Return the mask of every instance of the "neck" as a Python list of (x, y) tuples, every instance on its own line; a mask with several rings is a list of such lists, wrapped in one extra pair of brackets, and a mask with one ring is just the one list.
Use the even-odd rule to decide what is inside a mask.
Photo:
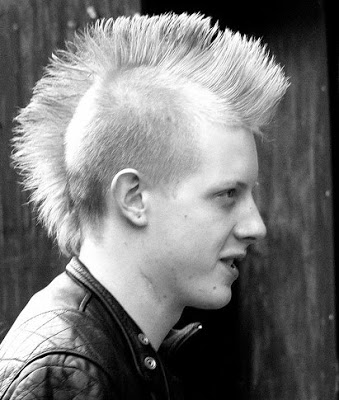
[(142, 257), (135, 257), (131, 259), (131, 254), (136, 254), (127, 244), (127, 242), (120, 243), (120, 246), (114, 246), (121, 251), (108, 250), (89, 239), (85, 239), (80, 252), (79, 258), (92, 274), (117, 300), (145, 334), (151, 342), (153, 347), (157, 350), (168, 333), (180, 318), (183, 308), (178, 306), (175, 302), (170, 293), (166, 293), (163, 289), (150, 274), (144, 273), (147, 269), (143, 268), (143, 264)]

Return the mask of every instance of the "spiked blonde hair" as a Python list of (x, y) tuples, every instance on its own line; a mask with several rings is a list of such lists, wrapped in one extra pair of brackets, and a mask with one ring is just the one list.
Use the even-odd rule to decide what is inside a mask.
[(197, 161), (194, 145), (194, 123), (201, 115), (215, 122), (244, 126), (256, 131), (270, 120), (277, 104), (289, 85), (281, 68), (258, 41), (228, 30), (220, 31), (217, 25), (211, 26), (210, 19), (197, 14), (168, 14), (159, 16), (139, 16), (102, 20), (86, 30), (63, 50), (53, 55), (42, 79), (37, 83), (30, 103), (16, 118), (13, 159), (24, 177), (26, 188), (32, 191), (31, 200), (38, 208), (39, 217), (51, 236), (55, 236), (62, 251), (66, 254), (77, 254), (81, 244), (81, 223), (85, 220), (94, 222), (105, 213), (105, 194), (115, 173), (126, 167), (139, 169), (157, 182), (170, 179), (191, 169)]

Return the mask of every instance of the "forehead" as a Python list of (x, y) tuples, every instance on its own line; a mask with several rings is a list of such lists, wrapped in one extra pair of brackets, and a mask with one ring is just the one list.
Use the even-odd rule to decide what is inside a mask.
[(201, 185), (209, 186), (227, 181), (235, 181), (249, 185), (253, 185), (256, 181), (258, 177), (258, 165), (256, 145), (253, 133), (244, 128), (206, 123), (201, 123), (198, 128), (198, 147), (200, 154), (201, 163), (196, 175), (200, 180)]

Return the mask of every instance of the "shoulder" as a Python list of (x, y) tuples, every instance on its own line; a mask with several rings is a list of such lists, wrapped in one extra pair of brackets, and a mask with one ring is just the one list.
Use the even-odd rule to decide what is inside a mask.
[(58, 354), (58, 358), (52, 358), (58, 360), (59, 366), (61, 360), (68, 361), (72, 359), (66, 357), (73, 357), (73, 360), (87, 360), (107, 372), (110, 368), (108, 364), (117, 357), (113, 353), (116, 349), (110, 345), (110, 339), (105, 331), (97, 321), (84, 313), (74, 310), (56, 309), (40, 313), (20, 322), (13, 327), (5, 338), (1, 345), (0, 354), (0, 380), (10, 381), (28, 365), (49, 355), (54, 355)]
[[(36, 386), (37, 391), (42, 390), (41, 387), (48, 388), (54, 387), (58, 379), (63, 380), (68, 384), (61, 386), (67, 390), (69, 385), (73, 385), (77, 391), (77, 382), (86, 383), (82, 388), (101, 387), (108, 378), (110, 382), (114, 382), (118, 376), (111, 376), (112, 363), (119, 358), (115, 353), (115, 348), (110, 345), (110, 339), (105, 331), (98, 321), (84, 313), (75, 310), (56, 309), (42, 312), (25, 319), (21, 319), (10, 331), (2, 343), (0, 353), (0, 395), (9, 390), (13, 390), (20, 385), (20, 389)], [(100, 383), (95, 383), (99, 378)], [(38, 394), (35, 398), (40, 398)]]
[(55, 399), (71, 399), (78, 398), (102, 400), (111, 398), (114, 386), (105, 373), (93, 362), (80, 356), (62, 353), (51, 353), (43, 356), (27, 364), (15, 377), (2, 395), (4, 399), (15, 399), (19, 398), (30, 399), (44, 398)]

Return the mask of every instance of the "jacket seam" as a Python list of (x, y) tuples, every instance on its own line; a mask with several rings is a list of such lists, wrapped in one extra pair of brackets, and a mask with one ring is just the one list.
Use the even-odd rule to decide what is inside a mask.
[[(56, 368), (66, 368), (80, 371), (84, 373), (84, 371), (80, 368), (74, 366), (62, 365), (55, 364), (53, 365), (44, 365), (35, 369), (23, 377), (23, 380), (27, 378), (32, 374), (37, 371), (42, 370), (49, 367)], [(101, 383), (102, 385), (102, 381), (91, 376), (91, 379)], [(27, 395), (31, 394), (33, 392), (29, 392), (25, 394), (25, 396), (21, 399), (25, 399)], [(106, 392), (108, 392), (108, 389), (106, 383), (105, 386)], [(59, 354), (59, 352), (51, 352), (51, 354)], [(36, 361), (37, 360), (32, 360), (29, 364), (25, 365), (27, 366), (32, 362)], [(82, 359), (88, 359), (85, 357), (78, 357)], [(91, 359), (92, 364), (93, 364), (97, 366), (97, 364), (92, 362)], [(82, 392), (80, 390), (80, 392), (76, 394), (78, 395)], [(15, 379), (20, 375), (20, 374), (17, 375)], [(44, 357), (40, 357), (38, 358), (42, 358)]]
[[(59, 355), (74, 356), (80, 359), (88, 361), (102, 371), (103, 371), (109, 379), (110, 375), (100, 364), (90, 357), (75, 351), (70, 350), (66, 349), (60, 349), (58, 350), (51, 350), (43, 352), (38, 354), (32, 358), (24, 362), (24, 364), (12, 378), (9, 382), (8, 385), (3, 394), (4, 396), (8, 391), (12, 384), (20, 375), (24, 370), (26, 368), (34, 362), (49, 356), (61, 354)], [(80, 370), (80, 368), (72, 367), (68, 367)], [(60, 367), (65, 367), (65, 365), (60, 365)], [(37, 369), (40, 369), (47, 366), (44, 366)], [(53, 365), (56, 366), (58, 365)]]

